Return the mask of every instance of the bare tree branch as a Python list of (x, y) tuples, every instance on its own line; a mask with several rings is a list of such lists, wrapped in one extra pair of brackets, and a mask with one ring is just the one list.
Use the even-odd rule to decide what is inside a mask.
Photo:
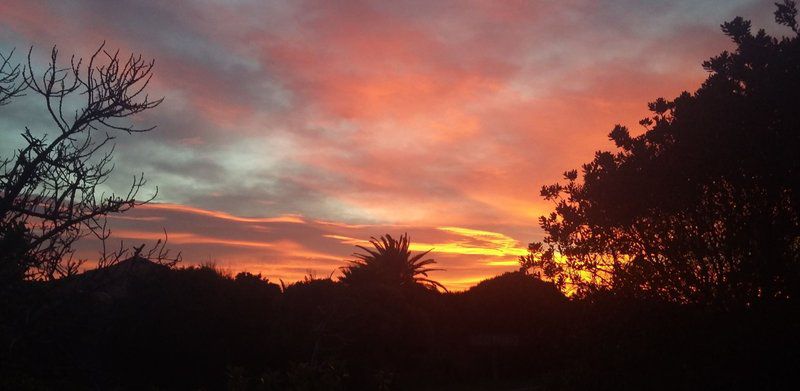
[[(152, 76), (153, 61), (144, 61), (141, 56), (120, 57), (119, 51), (108, 52), (103, 43), (85, 65), (81, 58), (70, 57), (68, 66), (60, 66), (57, 46), (52, 48), (48, 64), (40, 73), (33, 65), (31, 49), (28, 53), (26, 66), (11, 65), (10, 56), (0, 55), (0, 106), (27, 90), (43, 99), (53, 130), (36, 135), (27, 127), (21, 135), (26, 144), (15, 152), (14, 156), (0, 161), (0, 222), (5, 226), (22, 223), (26, 229), (25, 252), (28, 256), (27, 279), (51, 279), (75, 273), (83, 260), (74, 260), (73, 243), (89, 234), (102, 240), (104, 248), (100, 264), (109, 265), (111, 260), (131, 253), (120, 250), (113, 254), (105, 252), (105, 242), (110, 234), (105, 219), (111, 213), (122, 213), (152, 200), (156, 196), (139, 197), (147, 182), (142, 174), (135, 177), (125, 194), (104, 194), (100, 188), (113, 173), (114, 132), (136, 133), (151, 131), (154, 127), (136, 128), (128, 118), (158, 106), (163, 99), (152, 100), (144, 92)], [(163, 261), (169, 257), (164, 247), (165, 241), (159, 241), (148, 255)]]

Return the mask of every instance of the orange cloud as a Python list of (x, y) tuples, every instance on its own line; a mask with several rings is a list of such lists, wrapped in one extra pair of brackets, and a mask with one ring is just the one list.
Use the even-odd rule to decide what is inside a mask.
[[(116, 168), (123, 176), (145, 171), (168, 203), (152, 203), (114, 218), (115, 236), (153, 242), (167, 229), (172, 244), (181, 246), (188, 263), (220, 258), (234, 270), (249, 269), (289, 281), (302, 278), (307, 269), (330, 273), (370, 235), (411, 232), (414, 252), (433, 248), (437, 261), (448, 271), (435, 274), (450, 287), (462, 287), (516, 266), (516, 257), (526, 253), (524, 243), (542, 238), (536, 219), (553, 207), (538, 197), (540, 187), (559, 180), (563, 171), (578, 167), (598, 149), (611, 147), (606, 136), (615, 123), (630, 125), (634, 133), (650, 99), (693, 89), (706, 75), (698, 63), (729, 45), (716, 26), (735, 15), (770, 20), (771, 7), (753, 7), (751, 2), (725, 2), (713, 7), (690, 1), (680, 6), (627, 1), (600, 4), (586, 0), (566, 2), (418, 2), (412, 7), (402, 2), (196, 2), (177, 7), (158, 2), (37, 2), (10, 0), (0, 3), (0, 42), (5, 47), (37, 46), (36, 60), (46, 48), (57, 43), (63, 53), (89, 54), (104, 39), (110, 47), (156, 59), (152, 96), (165, 96), (164, 105), (135, 119), (160, 129), (118, 143)], [(10, 128), (23, 128), (30, 108), (23, 102), (2, 108)]]
[(166, 203), (153, 203), (144, 204), (141, 208), (181, 212), (207, 216), (232, 221), (248, 223), (290, 223), (301, 224), (305, 222), (299, 215), (287, 215), (275, 217), (265, 217), (253, 218), (236, 216), (225, 212), (209, 210), (183, 205)]
[[(167, 238), (170, 243), (177, 244), (209, 244), (236, 247), (275, 248), (275, 243), (253, 241), (235, 240), (207, 236), (186, 232), (173, 232), (168, 234)], [(116, 230), (112, 232), (115, 238), (144, 240), (153, 241), (164, 238), (164, 233), (144, 231)]]

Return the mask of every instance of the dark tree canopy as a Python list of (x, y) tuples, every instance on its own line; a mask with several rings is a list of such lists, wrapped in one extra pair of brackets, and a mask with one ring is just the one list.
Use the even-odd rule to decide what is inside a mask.
[(660, 98), (648, 105), (653, 114), (640, 122), (646, 131), (634, 137), (626, 127), (617, 125), (609, 135), (618, 150), (597, 152), (592, 161), (575, 170), (564, 173), (566, 182), (543, 187), (541, 195), (556, 204), (555, 211), (539, 220), (546, 233), (544, 244), (532, 244), (532, 255), (523, 259), (523, 267), (534, 267), (563, 286), (571, 284), (582, 292), (609, 288), (632, 295), (681, 302), (727, 305), (750, 304), (757, 301), (797, 297), (800, 280), (800, 115), (800, 40), (797, 35), (796, 8), (792, 1), (784, 1), (775, 13), (777, 22), (792, 29), (791, 37), (775, 38), (760, 30), (753, 34), (750, 22), (738, 17), (720, 27), (736, 44), (735, 52), (724, 52), (703, 63), (710, 76), (695, 93), (683, 93), (671, 101)]

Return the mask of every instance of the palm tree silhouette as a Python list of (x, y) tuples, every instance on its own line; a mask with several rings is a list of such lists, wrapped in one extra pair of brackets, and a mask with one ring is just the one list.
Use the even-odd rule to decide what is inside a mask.
[(342, 267), (343, 277), (339, 280), (349, 285), (357, 285), (376, 282), (394, 286), (412, 286), (419, 285), (434, 290), (440, 288), (446, 291), (445, 287), (440, 283), (427, 277), (429, 272), (444, 269), (430, 268), (426, 266), (437, 263), (433, 258), (421, 259), (431, 251), (430, 250), (414, 255), (409, 251), (410, 240), (406, 232), (398, 240), (387, 234), (379, 238), (371, 237), (370, 242), (375, 249), (368, 248), (360, 245), (356, 246), (367, 253), (353, 253), (358, 260), (350, 261), (350, 265)]

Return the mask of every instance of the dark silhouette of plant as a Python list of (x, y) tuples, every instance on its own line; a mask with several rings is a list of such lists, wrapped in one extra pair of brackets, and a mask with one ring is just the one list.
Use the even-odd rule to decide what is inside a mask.
[[(566, 172), (566, 183), (546, 187), (542, 193), (557, 202), (556, 213), (541, 220), (548, 234), (546, 242), (532, 244), (518, 271), (490, 278), (463, 292), (438, 292), (441, 285), (427, 278), (434, 260), (410, 253), (408, 236), (373, 238), (338, 280), (311, 276), (287, 286), (244, 271), (234, 276), (214, 266), (170, 268), (147, 261), (154, 255), (134, 246), (130, 258), (106, 267), (54, 280), (26, 280), (0, 287), (0, 389), (166, 389), (293, 390), (340, 389), (782, 389), (795, 381), (800, 354), (800, 308), (796, 298), (798, 234), (798, 91), (798, 38), (775, 40), (762, 33), (750, 34), (748, 22), (738, 19), (723, 26), (740, 48), (706, 63), (713, 74), (697, 93), (651, 104), (655, 116), (644, 121), (648, 131), (635, 138), (620, 126), (610, 135), (621, 150), (601, 153), (582, 170)], [(28, 272), (27, 243), (30, 219), (0, 224), (0, 279), (19, 280)], [(796, 31), (794, 2), (785, 1), (775, 17)], [(562, 288), (569, 284), (594, 294), (567, 299), (555, 286), (538, 277), (552, 278)], [(0, 97), (17, 85), (0, 77)], [(685, 302), (753, 305), (716, 307), (680, 304)]]
[(25, 84), (20, 81), (21, 68), (20, 64), (12, 65), (11, 58), (13, 55), (13, 51), (7, 56), (1, 53), (0, 54), (0, 106), (8, 104), (12, 99), (21, 95), (25, 88)]
[(446, 290), (444, 286), (438, 282), (428, 278), (428, 272), (442, 270), (426, 267), (436, 263), (432, 258), (423, 259), (431, 250), (414, 255), (409, 250), (410, 239), (407, 234), (403, 234), (399, 239), (394, 239), (391, 235), (387, 234), (377, 239), (372, 237), (370, 241), (374, 249), (358, 245), (357, 247), (367, 252), (353, 254), (359, 260), (351, 261), (350, 265), (343, 267), (341, 281), (349, 285), (356, 285), (376, 282), (392, 286), (410, 286), (421, 285), (427, 288), (435, 290), (439, 288)]
[(0, 299), (2, 299), (2, 290), (11, 288), (23, 282), (29, 265), (34, 261), (25, 252), (24, 246), (20, 246), (19, 243), (23, 243), (26, 239), (27, 228), (20, 222), (15, 224), (6, 224), (0, 225), (0, 285)]
[[(26, 143), (11, 156), (0, 160), (0, 232), (17, 232), (20, 227), (24, 228), (23, 240), (16, 241), (21, 258), (30, 261), (24, 266), (27, 279), (52, 279), (76, 273), (82, 261), (73, 259), (73, 244), (82, 237), (93, 235), (102, 240), (110, 237), (105, 218), (108, 214), (125, 212), (154, 198), (136, 199), (146, 182), (143, 175), (135, 177), (124, 195), (102, 193), (100, 186), (108, 180), (113, 169), (114, 132), (137, 133), (151, 131), (153, 127), (139, 128), (126, 121), (129, 117), (158, 106), (162, 100), (151, 100), (145, 91), (152, 74), (153, 61), (144, 61), (140, 56), (121, 57), (118, 52), (107, 52), (102, 45), (85, 63), (73, 56), (65, 67), (59, 64), (57, 47), (51, 50), (49, 66), (40, 73), (34, 68), (29, 51), (27, 66), (12, 66), (8, 57), (0, 55), (0, 105), (8, 104), (21, 93), (30, 93), (42, 99), (53, 128), (37, 131), (25, 128), (21, 135)], [(101, 265), (121, 257), (104, 253)]]
[[(539, 220), (546, 233), (546, 248), (535, 243), (532, 256), (521, 259), (524, 267), (533, 267), (563, 286), (571, 284), (583, 293), (612, 287), (615, 292), (679, 302), (715, 304), (725, 306), (797, 297), (800, 280), (800, 112), (800, 38), (796, 35), (780, 39), (769, 36), (762, 29), (753, 35), (750, 22), (739, 17), (722, 25), (722, 30), (738, 45), (734, 53), (724, 52), (702, 64), (711, 75), (694, 94), (685, 92), (671, 101), (660, 98), (648, 105), (654, 115), (639, 122), (647, 131), (632, 137), (627, 128), (617, 125), (609, 135), (619, 150), (598, 152), (590, 163), (564, 174), (566, 182), (542, 187), (542, 196), (555, 202), (555, 211)], [(795, 3), (787, 0), (776, 11), (776, 21), (797, 32)]]
[(784, 0), (783, 3), (775, 3), (777, 8), (774, 14), (775, 18), (778, 23), (789, 27), (796, 33), (800, 33), (798, 30), (797, 19), (796, 21), (797, 13), (796, 2), (793, 0)]
[[(306, 280), (289, 285), (284, 290), (258, 276), (244, 273), (234, 276), (212, 267), (169, 268), (139, 259), (53, 281), (26, 281), (26, 300), (64, 303), (45, 312), (38, 322), (22, 323), (29, 311), (16, 300), (0, 302), (0, 389), (226, 389), (269, 390), (316, 389), (378, 389), (391, 384), (392, 389), (578, 389), (724, 388), (731, 385), (778, 390), (795, 376), (800, 344), (797, 306), (777, 305), (725, 311), (681, 305), (624, 300), (612, 295), (583, 300), (567, 300), (554, 286), (518, 271), (491, 278), (464, 292), (455, 293), (373, 286), (355, 289), (329, 279)], [(12, 338), (20, 327), (36, 338)]]

